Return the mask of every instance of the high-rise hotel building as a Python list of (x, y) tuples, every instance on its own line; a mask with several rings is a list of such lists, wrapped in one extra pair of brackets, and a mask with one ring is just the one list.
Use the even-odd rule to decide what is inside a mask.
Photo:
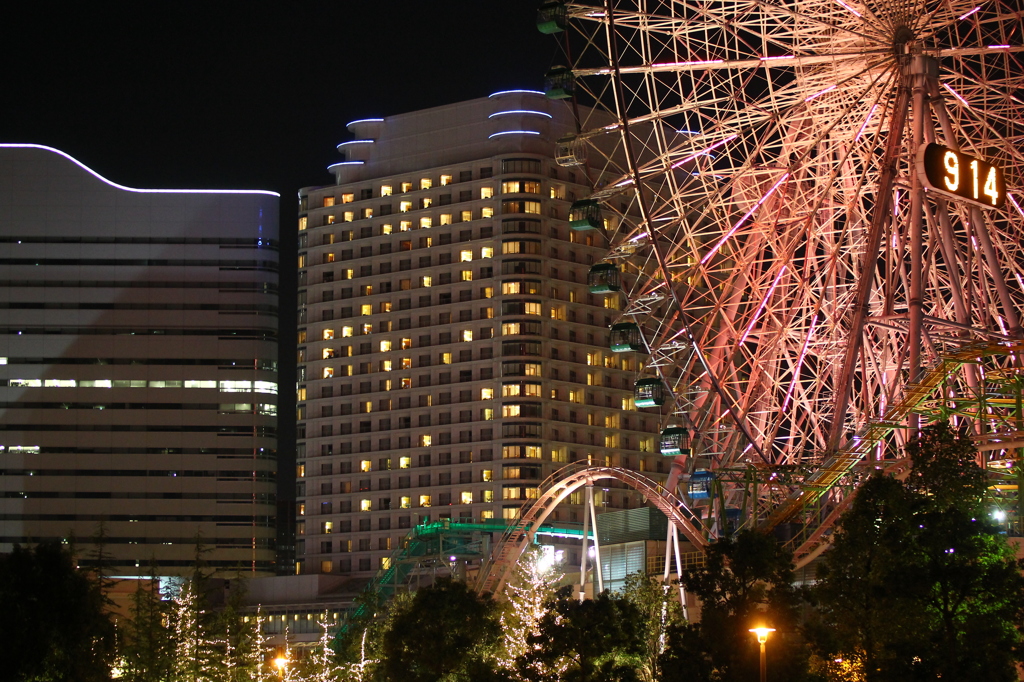
[(75, 537), (82, 562), (89, 562), (89, 539), (102, 529), (109, 571), (116, 575), (148, 574), (153, 561), (162, 576), (190, 572), (198, 541), (208, 550), (202, 558), (221, 574), (270, 574), (274, 571), (277, 371), (278, 195), (267, 191), (139, 190), (113, 184), (62, 152), (38, 145), (0, 145), (0, 528), (0, 553), (15, 545)]
[[(609, 351), (609, 326), (617, 317), (618, 298), (588, 292), (588, 271), (606, 253), (599, 231), (574, 232), (567, 221), (571, 203), (590, 194), (585, 168), (559, 167), (553, 156), (557, 139), (574, 130), (570, 109), (533, 91), (510, 91), (448, 106), (347, 124), (353, 138), (337, 146), (344, 159), (331, 167), (336, 183), (300, 191), (298, 314), (299, 324), (298, 567), (301, 572), (367, 576), (382, 566), (412, 525), (440, 519), (510, 520), (552, 471), (572, 461), (585, 460), (653, 471), (660, 468), (654, 437), (659, 416), (630, 410), (637, 362)], [(642, 501), (628, 490), (598, 490), (599, 504), (609, 508), (636, 506)], [(556, 514), (558, 522), (582, 521), (582, 501), (576, 497)]]

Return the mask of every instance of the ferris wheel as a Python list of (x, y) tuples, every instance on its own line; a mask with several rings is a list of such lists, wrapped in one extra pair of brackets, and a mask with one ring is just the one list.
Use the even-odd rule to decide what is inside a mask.
[[(830, 465), (829, 487), (865, 458), (888, 459), (926, 405), (998, 440), (1012, 422), (1004, 402), (977, 402), (1016, 381), (1024, 288), (1024, 10), (1016, 0), (607, 0), (602, 3), (546, 2), (539, 11), (538, 26), (562, 43), (566, 63), (548, 73), (546, 94), (566, 100), (577, 115), (578, 133), (559, 141), (558, 163), (585, 170), (595, 191), (572, 207), (571, 226), (607, 243), (608, 258), (590, 271), (591, 291), (610, 297), (620, 314), (612, 330), (612, 350), (640, 354), (637, 407), (664, 407), (663, 454), (677, 454), (670, 484), (689, 479), (690, 498), (713, 498), (696, 483), (754, 468), (773, 478), (792, 474), (792, 484), (760, 489), (761, 521)], [(739, 485), (719, 490), (723, 506), (736, 505)]]

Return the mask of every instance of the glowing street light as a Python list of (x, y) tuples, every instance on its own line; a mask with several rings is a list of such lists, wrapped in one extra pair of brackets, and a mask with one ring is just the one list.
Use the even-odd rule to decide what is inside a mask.
[(288, 659), (284, 657), (280, 656), (275, 658), (273, 662), (275, 666), (278, 670), (281, 679), (284, 679), (287, 665), (288, 665)]
[(775, 632), (775, 628), (762, 627), (751, 628), (749, 631), (755, 634), (760, 647), (760, 682), (766, 682), (766, 644), (768, 637), (768, 633)]

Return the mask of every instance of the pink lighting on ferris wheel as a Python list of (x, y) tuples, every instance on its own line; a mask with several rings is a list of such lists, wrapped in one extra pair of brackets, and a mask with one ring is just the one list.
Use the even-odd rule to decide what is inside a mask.
[(836, 0), (837, 4), (841, 6), (852, 13), (859, 18), (862, 18), (862, 14), (856, 10), (852, 7), (841, 0)]
[(742, 345), (746, 340), (767, 304), (779, 282), (786, 271), (787, 266), (783, 265), (763, 298), (757, 310), (753, 316), (748, 326), (737, 344)]
[(734, 134), (718, 142), (671, 165), (670, 168), (674, 169), (691, 161), (699, 157), (707, 154), (711, 151), (721, 146), (738, 137), (738, 134)]
[(796, 365), (793, 372), (793, 377), (781, 410), (785, 412), (792, 397), (792, 394), (799, 379), (799, 375), (803, 362), (806, 357), (818, 320), (818, 315), (816, 312), (812, 319), (808, 334), (802, 348)]
[(724, 244), (739, 228), (782, 184), (791, 174), (787, 171), (755, 204), (752, 208), (748, 210), (702, 259), (700, 264), (705, 265)]
[[(1012, 194), (1008, 193), (1007, 192), (1007, 196), (1019, 214), (1024, 218), (1024, 210), (1016, 200)], [(1024, 285), (1021, 286), (1024, 288)]]
[(969, 109), (971, 108), (968, 102), (952, 88), (946, 83), (942, 83), (942, 87), (952, 94), (959, 102)]
[(980, 5), (975, 7), (971, 10), (958, 18), (962, 21), (968, 18), (979, 11), (980, 11), (981, 7)]
[(876, 104), (871, 107), (865, 120), (858, 132), (855, 138), (855, 142), (859, 140), (863, 134), (877, 109), (878, 105)]
[(838, 88), (838, 84), (834, 84), (820, 91), (805, 98), (804, 102), (809, 102), (825, 94)]

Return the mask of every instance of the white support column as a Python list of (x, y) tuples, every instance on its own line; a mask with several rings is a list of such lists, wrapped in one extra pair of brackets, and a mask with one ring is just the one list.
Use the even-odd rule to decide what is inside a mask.
[[(585, 590), (587, 566), (587, 562), (589, 526), (589, 516), (587, 508), (585, 506), (584, 513), (582, 546), (580, 572), (580, 585), (579, 598), (581, 602), (585, 600)], [(586, 487), (586, 496), (587, 500), (591, 500), (592, 490), (592, 485), (588, 484)]]
[(604, 591), (602, 566), (600, 552), (596, 514), (593, 498), (593, 486), (587, 486), (587, 503), (591, 520), (593, 539), (593, 545), (595, 552), (594, 562), (598, 588), (598, 593)]
[(688, 610), (686, 602), (686, 597), (685, 588), (682, 583), (681, 577), (682, 571), (682, 566), (679, 546), (678, 531), (674, 524), (672, 526), (672, 539), (673, 551), (675, 558), (677, 570), (680, 602), (682, 609), (684, 619), (688, 621)]

